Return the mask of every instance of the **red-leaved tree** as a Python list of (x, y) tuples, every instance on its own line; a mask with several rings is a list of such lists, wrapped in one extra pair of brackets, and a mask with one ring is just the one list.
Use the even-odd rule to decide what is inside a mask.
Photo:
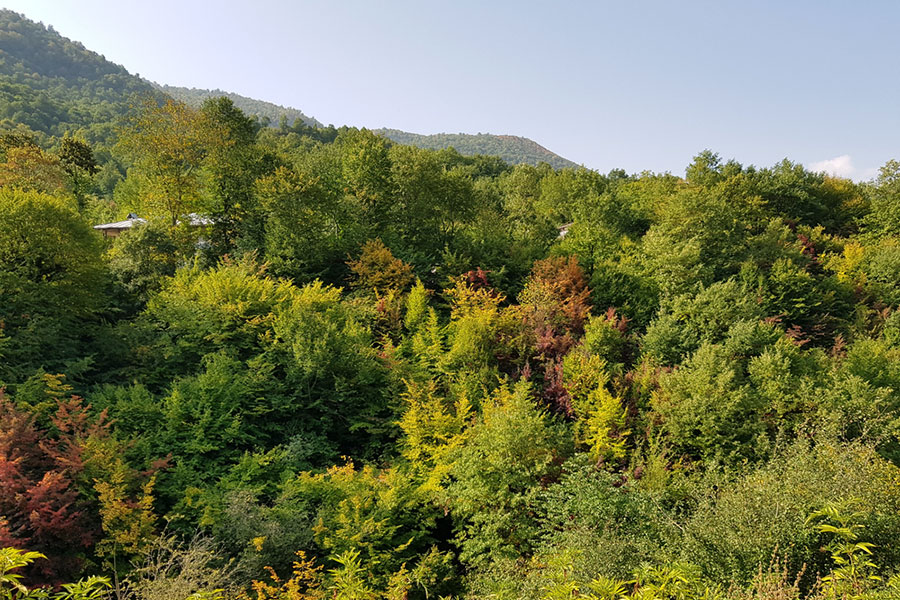
[(36, 561), (29, 573), (30, 584), (54, 584), (74, 578), (80, 569), (84, 552), (100, 535), (100, 522), (89, 508), (89, 500), (79, 490), (78, 477), (84, 470), (82, 442), (93, 435), (107, 435), (104, 419), (92, 420), (78, 397), (61, 401), (52, 420), (52, 430), (39, 430), (33, 416), (17, 409), (11, 399), (0, 389), (0, 516), (0, 546), (11, 546), (43, 552), (49, 560)]

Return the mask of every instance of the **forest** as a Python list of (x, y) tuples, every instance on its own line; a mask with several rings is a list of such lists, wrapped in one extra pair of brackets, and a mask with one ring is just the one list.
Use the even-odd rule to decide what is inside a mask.
[[(498, 157), (406, 146), (364, 129), (302, 123), (269, 128), (220, 96), (193, 108), (152, 90), (106, 90), (108, 106), (90, 97), (55, 116), (27, 102), (38, 96), (54, 107), (52, 78), (22, 78), (29, 91), (18, 113), (6, 110), (0, 133), (0, 597), (9, 600), (467, 600), (897, 600), (900, 591), (900, 162), (889, 160), (870, 183), (812, 172), (789, 159), (761, 168), (701, 150), (680, 175), (509, 164)], [(137, 215), (118, 236), (93, 227), (122, 220)]]
[[(887, 162), (876, 181), (862, 184), (809, 171), (789, 161), (757, 169), (703, 150), (680, 176), (508, 165), (499, 159), (397, 145), (364, 129), (264, 128), (224, 98), (206, 100), (200, 110), (150, 96), (134, 108), (108, 148), (66, 134), (43, 145), (20, 127), (0, 136), (0, 548), (0, 587), (11, 598), (255, 598), (509, 598), (684, 599), (897, 598), (900, 524), (900, 162)], [(91, 225), (121, 219), (128, 212), (146, 219), (116, 237), (104, 237)], [(208, 215), (198, 228), (185, 216)]]

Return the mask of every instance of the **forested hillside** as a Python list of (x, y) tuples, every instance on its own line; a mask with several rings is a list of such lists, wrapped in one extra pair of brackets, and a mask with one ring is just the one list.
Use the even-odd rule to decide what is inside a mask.
[[(506, 164), (501, 158), (398, 144), (364, 129), (305, 126), (264, 127), (226, 98), (209, 98), (199, 107), (146, 95), (97, 143), (88, 116), (78, 131), (49, 119), (39, 132), (8, 120), (0, 134), (0, 597), (13, 599), (270, 600), (588, 599), (593, 600), (896, 600), (900, 593), (900, 162), (890, 161), (866, 185), (809, 171), (788, 160), (763, 168), (702, 151), (677, 175)], [(107, 238), (91, 226), (132, 213), (146, 220)]]
[(314, 127), (319, 127), (323, 125), (315, 119), (307, 116), (300, 110), (246, 97), (240, 95), (219, 90), (210, 90), (162, 85), (157, 85), (159, 89), (168, 96), (195, 108), (200, 108), (204, 101), (221, 97), (225, 97), (232, 101), (234, 105), (247, 115), (253, 117), (272, 126), (280, 126), (283, 120), (285, 125), (292, 126), (299, 120), (304, 124)]
[[(124, 67), (114, 64), (39, 23), (35, 23), (12, 11), (0, 9), (0, 126), (9, 129), (23, 125), (39, 135), (62, 137), (67, 131), (79, 135), (94, 144), (105, 147), (115, 143), (115, 134), (125, 115), (147, 95), (160, 99), (171, 98), (198, 109), (207, 100), (225, 96), (246, 114), (269, 126), (293, 128), (297, 130), (322, 128), (323, 124), (299, 110), (218, 90), (208, 90), (153, 84), (129, 73)], [(555, 168), (576, 166), (528, 139), (513, 136), (450, 134), (423, 136), (395, 130), (381, 130), (383, 135), (400, 143), (433, 149), (453, 147), (463, 155), (498, 155), (511, 164), (547, 162)]]
[(557, 155), (529, 139), (517, 136), (485, 134), (450, 134), (446, 133), (429, 135), (414, 134), (394, 129), (380, 129), (375, 132), (399, 143), (434, 150), (452, 147), (463, 155), (498, 155), (511, 165), (523, 164), (537, 165), (544, 161), (554, 168), (573, 168), (579, 166), (571, 161)]
[(130, 74), (123, 68), (86, 49), (80, 44), (59, 36), (56, 32), (8, 10), (0, 10), (0, 126), (11, 128), (22, 125), (42, 134), (61, 136), (67, 131), (75, 132), (94, 142), (108, 141), (113, 132), (114, 124), (127, 110), (134, 97), (154, 93), (154, 88), (148, 83)]

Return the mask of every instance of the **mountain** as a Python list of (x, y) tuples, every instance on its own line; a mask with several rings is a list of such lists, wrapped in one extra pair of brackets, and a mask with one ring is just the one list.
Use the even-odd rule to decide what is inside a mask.
[(0, 128), (7, 129), (22, 124), (37, 132), (52, 136), (62, 136), (66, 131), (78, 132), (92, 142), (105, 141), (113, 134), (117, 120), (128, 110), (129, 105), (138, 96), (159, 94), (152, 85), (80, 44), (60, 35), (50, 27), (32, 21), (13, 11), (0, 10)]
[(290, 127), (298, 119), (311, 126), (320, 127), (324, 125), (320, 122), (297, 109), (247, 97), (217, 89), (211, 90), (155, 84), (160, 91), (175, 99), (194, 107), (200, 107), (205, 100), (210, 98), (227, 97), (248, 116), (256, 116), (262, 121), (268, 120), (271, 126), (278, 126), (283, 115)]
[[(115, 141), (117, 125), (129, 110), (141, 97), (152, 95), (162, 99), (170, 97), (198, 107), (206, 98), (225, 96), (248, 115), (255, 115), (276, 128), (284, 117), (291, 126), (299, 119), (309, 126), (321, 127), (322, 123), (296, 109), (219, 90), (208, 90), (155, 84), (130, 73), (127, 69), (84, 47), (81, 43), (67, 39), (53, 29), (10, 10), (0, 9), (0, 131), (24, 125), (40, 134), (59, 137), (68, 132), (82, 135), (89, 143), (106, 144)], [(447, 134), (421, 135), (393, 129), (381, 129), (375, 131), (396, 142), (431, 149), (453, 147), (463, 155), (481, 154), (499, 156), (510, 164), (526, 163), (536, 165), (544, 161), (555, 168), (578, 166), (525, 137), (484, 134)]]
[(534, 165), (545, 162), (557, 169), (578, 167), (578, 165), (550, 151), (530, 139), (518, 136), (485, 134), (449, 134), (445, 133), (429, 135), (410, 133), (394, 129), (380, 129), (376, 132), (398, 143), (434, 150), (452, 147), (464, 155), (482, 154), (499, 156), (511, 164), (525, 163)]

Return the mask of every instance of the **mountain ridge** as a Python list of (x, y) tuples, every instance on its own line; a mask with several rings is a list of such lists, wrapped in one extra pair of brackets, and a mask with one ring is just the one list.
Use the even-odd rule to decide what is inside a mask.
[[(322, 123), (298, 109), (218, 89), (213, 90), (165, 85), (147, 80), (86, 47), (82, 42), (65, 37), (48, 24), (36, 22), (12, 10), (0, 9), (0, 129), (14, 129), (23, 125), (42, 136), (61, 137), (67, 133), (77, 133), (93, 143), (110, 143), (115, 141), (117, 125), (141, 96), (169, 97), (198, 108), (207, 98), (225, 96), (249, 116), (256, 116), (263, 123), (276, 128), (284, 122), (289, 127), (301, 120), (308, 126), (323, 127)], [(501, 134), (443, 133), (428, 135), (387, 128), (372, 130), (396, 142), (436, 150), (453, 147), (462, 155), (497, 155), (509, 164), (549, 164), (555, 168), (576, 168), (577, 164), (562, 157), (526, 137)]]
[(268, 119), (268, 123), (272, 126), (278, 126), (282, 116), (285, 117), (287, 125), (292, 126), (299, 119), (309, 126), (324, 127), (323, 123), (314, 118), (307, 115), (298, 109), (255, 98), (249, 97), (219, 89), (208, 89), (167, 85), (153, 82), (154, 86), (174, 99), (184, 102), (190, 106), (197, 108), (208, 98), (225, 97), (229, 99), (248, 116), (256, 116), (261, 120)]
[(514, 135), (481, 133), (475, 134), (458, 133), (418, 134), (395, 129), (381, 128), (372, 131), (399, 143), (435, 150), (452, 147), (464, 155), (483, 154), (499, 156), (512, 165), (522, 163), (536, 165), (545, 161), (554, 168), (577, 168), (579, 165), (554, 153), (529, 138)]

